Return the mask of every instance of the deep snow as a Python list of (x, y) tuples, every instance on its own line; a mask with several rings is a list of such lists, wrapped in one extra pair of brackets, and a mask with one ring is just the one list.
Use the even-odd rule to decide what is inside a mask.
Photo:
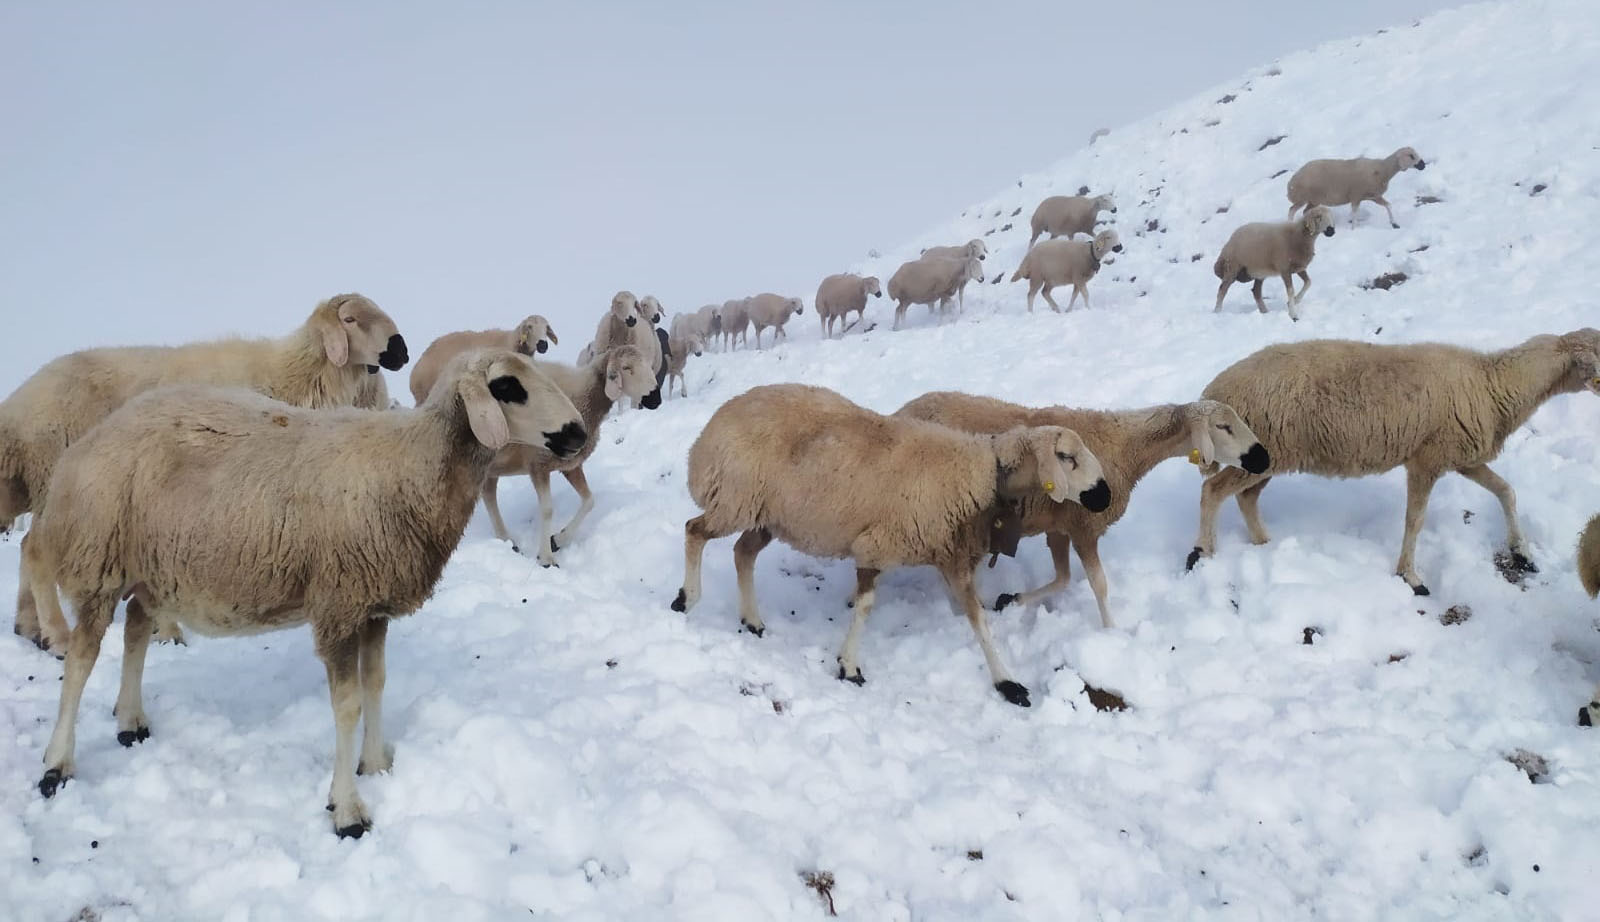
[[(1505, 532), (1493, 497), (1457, 476), (1436, 487), (1417, 560), (1435, 595), (1419, 600), (1391, 572), (1401, 532), (1403, 478), (1277, 478), (1262, 500), (1273, 543), (1252, 547), (1229, 503), (1215, 558), (1183, 574), (1197, 519), (1198, 475), (1177, 459), (1155, 469), (1101, 546), (1120, 630), (1101, 631), (1090, 591), (1078, 580), (1050, 607), (996, 615), (995, 637), (1035, 706), (1017, 710), (991, 691), (978, 647), (927, 568), (887, 574), (862, 645), (864, 688), (833, 679), (852, 570), (772, 545), (756, 568), (767, 636), (740, 633), (729, 538), (707, 547), (705, 598), (688, 617), (667, 610), (681, 580), (686, 447), (719, 403), (755, 384), (789, 380), (825, 385), (886, 413), (924, 390), (959, 388), (1025, 402), (1126, 407), (1193, 398), (1218, 369), (1269, 342), (1319, 336), (1496, 346), (1595, 323), (1592, 221), (1600, 196), (1594, 113), (1600, 110), (1600, 7), (1586, 0), (1538, 0), (1468, 8), (1288, 57), (1099, 141), (866, 266), (884, 276), (917, 248), (990, 234), (989, 276), (1015, 268), (1037, 199), (1084, 185), (1117, 193), (1125, 252), (1092, 283), (1093, 311), (1023, 313), (1023, 283), (974, 286), (963, 317), (940, 326), (915, 307), (910, 330), (889, 333), (890, 304), (873, 302), (874, 331), (819, 345), (809, 307), (779, 348), (690, 360), (690, 398), (610, 420), (588, 469), (598, 508), (552, 571), (495, 542), (477, 515), (430, 605), (392, 629), (385, 720), (397, 754), (393, 774), (359, 780), (377, 827), (359, 842), (335, 839), (322, 808), (332, 760), (325, 674), (304, 631), (151, 648), (145, 688), (154, 738), (131, 751), (117, 746), (111, 710), (122, 643), (114, 627), (84, 698), (75, 779), (48, 803), (32, 788), (56, 710), (60, 663), (18, 641), (0, 643), (0, 874), (0, 918), (56, 922), (87, 908), (101, 919), (793, 919), (825, 917), (827, 904), (802, 876), (827, 871), (838, 915), (858, 919), (1600, 919), (1600, 738), (1572, 720), (1600, 676), (1596, 610), (1572, 573), (1575, 535), (1600, 504), (1600, 400), (1558, 397), (1509, 440), (1495, 469), (1514, 484), (1540, 572), (1519, 589), (1490, 565)], [(1429, 161), (1390, 185), (1399, 231), (1372, 205), (1320, 246), (1300, 324), (1290, 324), (1272, 282), (1264, 317), (1239, 285), (1216, 316), (1211, 260), (1236, 223), (1284, 216), (1283, 171), (1315, 156), (1382, 155), (1407, 143)], [(1050, 563), (1042, 539), (1028, 539), (1021, 556), (980, 573), (984, 598), (1046, 581)], [(500, 492), (508, 520), (532, 531), (533, 491), (508, 480)], [(0, 597), (14, 593), (18, 537), (0, 538)], [(1129, 711), (1097, 712), (1084, 682), (1123, 694)], [(1537, 785), (1505, 757), (1520, 748), (1548, 761)], [(1393, 270), (1409, 279), (1387, 292), (1360, 285)], [(558, 524), (577, 506), (565, 484), (556, 487)], [(1440, 624), (1451, 606), (1471, 607), (1465, 624)]]

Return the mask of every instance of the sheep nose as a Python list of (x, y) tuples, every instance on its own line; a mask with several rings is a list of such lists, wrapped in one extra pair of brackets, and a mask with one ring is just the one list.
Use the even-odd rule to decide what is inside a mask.
[(567, 458), (577, 453), (584, 445), (588, 436), (580, 423), (572, 421), (565, 424), (561, 429), (554, 432), (545, 432), (546, 446), (551, 452), (559, 458)]
[(1328, 226), (1323, 233), (1325, 237), (1331, 237), (1335, 235), (1335, 230), (1333, 226)]
[(540, 339), (536, 345), (536, 351), (541, 354), (548, 352), (549, 345), (547, 341)]
[(1115, 214), (1117, 213), (1117, 210), (1114, 206), (1110, 209), (1110, 213)]
[(391, 371), (396, 371), (403, 367), (409, 360), (409, 356), (406, 344), (402, 336), (396, 333), (389, 338), (386, 349), (379, 355), (379, 362), (382, 367)]
[(1111, 494), (1107, 482), (1102, 478), (1090, 489), (1080, 492), (1079, 497), (1080, 504), (1090, 512), (1100, 512), (1105, 510), (1109, 507), (1111, 500)]
[(882, 293), (881, 291), (879, 292), (875, 292), (873, 293), (873, 297), (882, 297)]
[(1266, 471), (1270, 464), (1270, 457), (1264, 446), (1257, 442), (1240, 458), (1240, 466), (1249, 474), (1260, 474)]
[(640, 400), (640, 404), (644, 409), (653, 410), (659, 408), (661, 404), (661, 394), (659, 386), (654, 390), (645, 396)]
[(1416, 169), (1420, 170), (1424, 170), (1426, 167), (1426, 162), (1419, 159), (1416, 164)]
[(637, 317), (630, 316), (626, 318), (625, 323), (626, 326), (631, 327), (635, 326), (637, 321)]
[(1120, 244), (1118, 244), (1112, 247), (1112, 252), (1119, 253), (1123, 251), (1123, 246)]

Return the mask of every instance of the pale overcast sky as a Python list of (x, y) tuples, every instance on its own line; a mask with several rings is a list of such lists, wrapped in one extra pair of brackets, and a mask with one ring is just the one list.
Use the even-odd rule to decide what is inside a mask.
[(556, 355), (571, 359), (618, 287), (657, 295), (672, 312), (766, 289), (810, 298), (820, 277), (903, 240), (1084, 144), (1095, 127), (1123, 125), (1294, 50), (1392, 25), (1456, 4), (1426, 0), (1119, 2), (612, 3), (460, 2), (101, 3), (4, 1), (0, 11), (0, 395), (54, 355), (91, 345), (182, 341), (233, 332), (276, 336), (300, 321), (320, 297), (353, 289), (377, 299), (406, 331), (414, 355), (446, 329), (511, 325), (529, 312), (545, 313), (564, 336)]

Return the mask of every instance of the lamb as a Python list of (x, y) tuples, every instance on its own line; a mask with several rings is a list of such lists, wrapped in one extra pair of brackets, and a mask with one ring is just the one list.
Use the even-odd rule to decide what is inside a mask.
[[(169, 347), (115, 347), (78, 351), (48, 362), (0, 405), (0, 524), (40, 508), (57, 458), (70, 445), (133, 396), (161, 385), (185, 382), (248, 387), (291, 405), (316, 409), (352, 406), (383, 410), (390, 402), (377, 369), (399, 370), (409, 359), (406, 345), (393, 320), (370, 299), (351, 292), (321, 301), (302, 325), (281, 339), (228, 339)], [(24, 571), (20, 577), (15, 631), (45, 649), (60, 650), (67, 637), (66, 622), (46, 622), (41, 628)]]
[(1445, 472), (1456, 471), (1495, 495), (1503, 508), (1510, 554), (1504, 565), (1523, 572), (1536, 572), (1517, 520), (1514, 489), (1486, 465), (1498, 455), (1506, 438), (1552, 396), (1587, 390), (1600, 394), (1600, 330), (1586, 328), (1560, 335), (1540, 335), (1501, 351), (1483, 352), (1442, 344), (1379, 345), (1346, 340), (1313, 340), (1267, 347), (1226, 368), (1206, 388), (1203, 396), (1230, 404), (1258, 435), (1272, 458), (1262, 473), (1226, 469), (1206, 480), (1201, 492), (1199, 533), (1187, 566), (1214, 552), (1218, 505), (1235, 493), (1254, 544), (1269, 540), (1257, 509), (1261, 492), (1275, 474), (1301, 472), (1344, 478), (1379, 474), (1403, 465), (1408, 473), (1404, 537), (1396, 571), (1418, 596), (1430, 593), (1414, 567), (1415, 544), (1432, 487)]
[[(317, 654), (326, 666), (336, 733), (335, 760), (329, 799), (336, 834), (357, 838), (371, 827), (371, 817), (356, 788), (355, 774), (388, 771), (393, 760), (380, 726), (387, 620), (415, 612), (427, 600), (470, 517), (479, 485), (495, 452), (509, 444), (539, 444), (564, 457), (578, 451), (588, 437), (570, 400), (525, 357), (505, 349), (459, 356), (420, 409), (305, 411), (243, 389), (178, 384), (134, 397), (60, 456), (44, 505), (22, 547), (40, 603), (60, 615), (55, 586), (64, 589), (78, 616), (68, 650), (57, 723), (47, 748), (39, 792), (50, 798), (74, 773), (75, 725), (80, 699), (118, 599), (129, 598), (121, 689), (115, 709), (119, 742), (129, 746), (150, 736), (140, 686), (152, 619), (175, 618), (200, 633), (231, 637), (310, 624)], [(365, 724), (357, 768), (353, 731), (364, 716)]]
[[(1283, 281), (1287, 295), (1287, 310), (1292, 321), (1299, 321), (1296, 307), (1312, 283), (1306, 270), (1315, 255), (1315, 241), (1318, 234), (1330, 237), (1335, 233), (1331, 214), (1324, 206), (1312, 206), (1299, 219), (1286, 222), (1259, 222), (1242, 225), (1232, 233), (1214, 264), (1213, 270), (1220, 281), (1214, 312), (1220, 312), (1226, 294), (1233, 283), (1254, 280), (1252, 292), (1259, 311), (1265, 315), (1267, 309), (1262, 297), (1262, 279), (1275, 275)], [(1291, 277), (1291, 273), (1299, 275), (1303, 283), (1297, 295)]]
[(415, 404), (421, 406), (442, 370), (455, 356), (472, 349), (491, 348), (511, 349), (527, 356), (546, 353), (551, 344), (558, 344), (559, 340), (548, 320), (540, 315), (529, 315), (513, 330), (492, 329), (488, 330), (451, 332), (437, 338), (425, 350), (413, 367), (409, 383)]
[[(510, 536), (499, 509), (497, 491), (499, 477), (526, 473), (533, 483), (539, 504), (540, 528), (535, 557), (543, 567), (555, 566), (554, 552), (569, 543), (594, 504), (582, 466), (597, 446), (600, 425), (615, 402), (625, 397), (637, 401), (658, 387), (644, 354), (635, 346), (624, 345), (615, 347), (581, 367), (555, 363), (540, 363), (538, 367), (576, 407), (590, 440), (576, 453), (561, 455), (535, 445), (511, 444), (496, 454), (485, 475), (481, 493), (496, 538), (512, 543), (514, 550), (521, 551)], [(560, 471), (580, 497), (580, 507), (571, 520), (552, 538), (551, 534), (552, 506), (550, 490), (550, 474)]]
[(841, 321), (842, 329), (841, 334), (848, 329), (849, 312), (858, 313), (858, 320), (863, 320), (867, 297), (882, 297), (882, 292), (879, 280), (876, 276), (861, 277), (850, 273), (829, 275), (820, 284), (814, 301), (814, 305), (823, 329), (824, 338), (831, 338), (835, 320)]
[(703, 354), (704, 338), (698, 331), (691, 327), (680, 330), (676, 329), (669, 341), (669, 354), (667, 364), (667, 385), (664, 393), (670, 393), (672, 379), (677, 378), (680, 389), (680, 396), (688, 397), (684, 375), (688, 355), (699, 356)]
[(902, 265), (889, 280), (887, 290), (889, 298), (896, 301), (895, 318), (892, 328), (898, 330), (908, 307), (913, 304), (927, 304), (931, 310), (936, 303), (941, 313), (947, 308), (951, 298), (956, 297), (968, 281), (983, 281), (982, 263), (973, 257), (964, 260), (935, 258), (913, 260)]
[[(1590, 519), (1580, 536), (1577, 565), (1578, 573), (1584, 589), (1592, 599), (1600, 594), (1600, 514)], [(1597, 689), (1590, 702), (1579, 710), (1578, 720), (1579, 726), (1592, 727), (1596, 720), (1600, 720), (1600, 689)]]
[(720, 312), (720, 327), (727, 349), (733, 349), (740, 340), (748, 343), (748, 329), (750, 321), (748, 311), (748, 299), (730, 299), (722, 305)]
[(774, 328), (774, 346), (780, 337), (787, 338), (784, 326), (792, 315), (803, 314), (803, 301), (798, 298), (787, 298), (769, 292), (756, 295), (748, 300), (747, 312), (756, 333), (756, 348), (761, 349), (761, 334), (768, 327)]
[(1069, 237), (1079, 233), (1093, 235), (1099, 212), (1105, 211), (1115, 215), (1117, 211), (1112, 195), (1107, 194), (1096, 196), (1052, 196), (1045, 199), (1038, 205), (1030, 221), (1032, 233), (1029, 242), (1030, 249), (1041, 235), (1047, 233), (1051, 239), (1064, 236)]
[(1298, 209), (1310, 205), (1334, 206), (1347, 204), (1351, 207), (1350, 218), (1353, 227), (1362, 201), (1372, 201), (1384, 207), (1392, 228), (1398, 229), (1389, 204), (1383, 196), (1395, 173), (1413, 168), (1423, 171), (1427, 163), (1410, 147), (1401, 147), (1385, 158), (1320, 159), (1308, 162), (1294, 173), (1288, 181), (1286, 193), (1291, 205), (1287, 215), (1292, 219)]
[(1112, 499), (1097, 460), (1073, 431), (1054, 427), (1016, 429), (994, 436), (973, 436), (930, 423), (878, 415), (829, 390), (795, 383), (756, 387), (719, 407), (689, 450), (689, 494), (705, 512), (685, 523), (685, 580), (671, 608), (687, 613), (701, 597), (701, 556), (706, 541), (742, 532), (734, 547), (742, 624), (758, 636), (766, 630), (754, 603), (754, 558), (775, 537), (805, 554), (856, 561), (854, 616), (839, 656), (839, 679), (864, 683), (856, 653), (880, 571), (891, 567), (927, 564), (938, 568), (950, 593), (953, 608), (966, 615), (983, 650), (996, 689), (1012, 704), (1029, 706), (1028, 690), (1013, 679), (995, 649), (975, 587), (975, 569), (985, 553), (1014, 553), (1014, 539), (1006, 546), (1007, 523), (1015, 523), (1014, 498), (1043, 491), (1057, 504), (1072, 499), (1092, 510), (1105, 510)]
[(927, 248), (921, 251), (920, 256), (924, 258), (953, 258), (962, 259), (970, 257), (982, 260), (986, 259), (987, 251), (986, 245), (980, 238), (974, 238), (964, 245), (960, 246), (938, 246)]
[(1035, 298), (1041, 291), (1054, 312), (1062, 312), (1050, 294), (1057, 285), (1073, 285), (1073, 294), (1066, 309), (1070, 311), (1081, 292), (1087, 309), (1089, 305), (1086, 283), (1096, 275), (1107, 252), (1120, 253), (1123, 247), (1115, 230), (1109, 228), (1098, 232), (1091, 241), (1048, 240), (1029, 250), (1009, 281), (1029, 279), (1028, 312), (1032, 312)]
[(934, 392), (918, 397), (894, 413), (897, 417), (935, 422), (967, 433), (995, 435), (1018, 427), (1056, 426), (1077, 432), (1098, 459), (1113, 499), (1105, 512), (1090, 514), (1081, 506), (1043, 502), (1037, 497), (1023, 498), (1020, 510), (1022, 535), (1044, 534), (1055, 566), (1055, 579), (1043, 586), (1020, 594), (1002, 593), (995, 602), (996, 610), (1015, 602), (1028, 607), (1065, 589), (1070, 579), (1069, 549), (1075, 547), (1096, 600), (1104, 628), (1114, 627), (1107, 599), (1107, 582), (1097, 545), (1108, 529), (1124, 515), (1136, 484), (1162, 460), (1187, 454), (1204, 469), (1218, 463), (1233, 464), (1256, 474), (1267, 469), (1270, 456), (1232, 407), (1210, 399), (1121, 411), (1084, 410), (1059, 406), (1032, 408), (989, 398), (954, 392)]

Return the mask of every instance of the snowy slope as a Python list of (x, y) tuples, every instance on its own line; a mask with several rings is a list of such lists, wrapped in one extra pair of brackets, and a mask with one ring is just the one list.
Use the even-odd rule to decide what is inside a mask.
[[(1514, 484), (1541, 573), (1519, 589), (1489, 565), (1504, 532), (1493, 498), (1459, 477), (1437, 487), (1417, 561), (1436, 594), (1420, 600), (1390, 574), (1401, 530), (1402, 479), (1278, 478), (1262, 502), (1274, 542), (1252, 547), (1229, 504), (1215, 559), (1183, 574), (1197, 519), (1198, 476), (1179, 460), (1154, 470), (1102, 547), (1121, 630), (1101, 631), (1090, 591), (1078, 581), (1052, 607), (997, 615), (996, 638), (1035, 707), (1014, 709), (990, 690), (980, 651), (930, 569), (889, 573), (863, 644), (864, 688), (832, 678), (852, 570), (772, 546), (756, 568), (767, 636), (739, 633), (730, 540), (707, 548), (705, 600), (687, 618), (667, 610), (681, 579), (685, 449), (720, 402), (758, 383), (793, 380), (829, 386), (884, 412), (929, 389), (957, 388), (1028, 402), (1125, 407), (1192, 398), (1218, 369), (1269, 342), (1318, 336), (1496, 346), (1595, 323), (1592, 217), (1599, 205), (1600, 7), (1587, 0), (1538, 0), (1470, 8), (1291, 56), (1105, 138), (865, 267), (884, 274), (923, 246), (990, 234), (990, 275), (1016, 267), (1037, 199), (1084, 185), (1117, 193), (1125, 251), (1093, 284), (1094, 310), (1025, 315), (1021, 283), (978, 286), (962, 319), (940, 326), (914, 307), (912, 329), (890, 334), (888, 304), (873, 304), (874, 332), (819, 344), (809, 309), (781, 348), (694, 360), (688, 399), (609, 421), (589, 471), (599, 504), (581, 537), (548, 572), (493, 541), (477, 516), (431, 604), (391, 630), (386, 717), (397, 755), (393, 774), (359, 780), (377, 827), (359, 842), (336, 840), (322, 810), (332, 752), (325, 679), (304, 631), (152, 649), (145, 687), (155, 737), (131, 752), (116, 745), (111, 715), (121, 643), (113, 629), (84, 699), (76, 779), (48, 803), (32, 789), (55, 712), (61, 665), (21, 643), (0, 643), (0, 918), (55, 922), (88, 907), (101, 919), (810, 919), (828, 912), (802, 875), (827, 871), (838, 916), (856, 919), (1600, 919), (1600, 737), (1572, 722), (1600, 675), (1596, 612), (1572, 573), (1575, 534), (1600, 504), (1600, 400), (1558, 397), (1509, 440), (1496, 469)], [(1211, 259), (1236, 222), (1282, 218), (1284, 171), (1313, 156), (1381, 155), (1407, 143), (1429, 162), (1392, 182), (1398, 232), (1372, 207), (1320, 246), (1302, 322), (1291, 325), (1269, 284), (1270, 316), (1257, 316), (1243, 285), (1216, 316)], [(1047, 580), (1049, 555), (1038, 538), (982, 576), (985, 598)], [(533, 491), (507, 481), (500, 492), (508, 518), (531, 528)], [(14, 591), (17, 537), (0, 538), (0, 595)], [(1123, 694), (1129, 711), (1097, 712), (1084, 682)], [(1538, 785), (1505, 758), (1520, 748), (1547, 760)], [(1359, 284), (1393, 270), (1410, 278), (1387, 292)], [(556, 489), (558, 519), (577, 506), (564, 484)], [(1438, 618), (1459, 604), (1471, 620), (1447, 627)]]

